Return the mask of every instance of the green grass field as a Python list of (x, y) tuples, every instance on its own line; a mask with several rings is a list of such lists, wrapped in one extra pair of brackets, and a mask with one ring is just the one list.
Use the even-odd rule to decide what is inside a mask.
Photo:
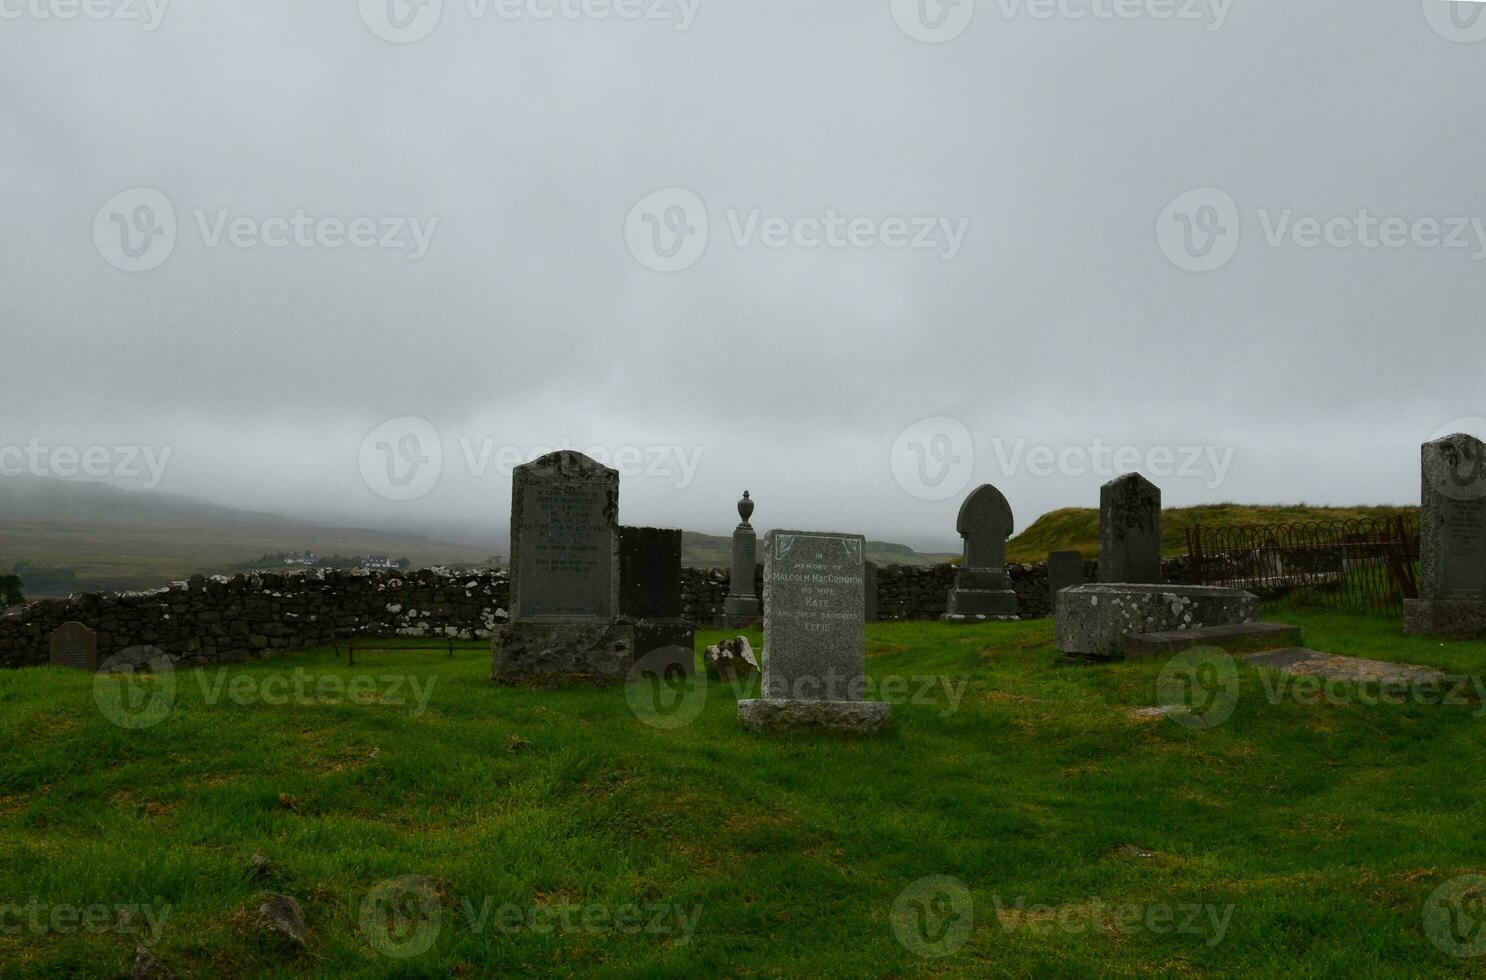
[[(1486, 972), (1486, 959), (1449, 956), (1430, 938), (1453, 923), (1456, 952), (1486, 945), (1468, 899), (1450, 924), (1430, 894), (1462, 873), (1486, 873), (1486, 720), (1481, 703), (1375, 705), (1341, 692), (1314, 704), (1300, 691), (1273, 697), (1274, 679), (1243, 666), (1232, 717), (1212, 729), (1132, 717), (1127, 709), (1157, 704), (1161, 661), (1073, 667), (1058, 662), (1049, 622), (956, 627), (929, 622), (871, 627), (868, 674), (896, 704), (894, 732), (858, 742), (830, 736), (750, 736), (737, 725), (734, 687), (715, 681), (689, 694), (676, 714), (656, 715), (646, 688), (544, 691), (492, 688), (485, 650), (362, 653), (349, 669), (324, 648), (272, 661), (170, 675), (133, 707), (171, 706), (155, 726), (128, 731), (107, 719), (138, 684), (41, 668), (0, 675), (0, 976), (124, 976), (141, 941), (181, 976), (798, 976), (1420, 976)], [(1294, 613), (1313, 647), (1480, 673), (1486, 645), (1401, 637), (1396, 622)], [(260, 896), (271, 890), (301, 902), (311, 936), (302, 953), (264, 934), (255, 922)], [(431, 878), (401, 900), (402, 922), (386, 914), (404, 876)], [(255, 851), (273, 862), (266, 878), (249, 870)]]

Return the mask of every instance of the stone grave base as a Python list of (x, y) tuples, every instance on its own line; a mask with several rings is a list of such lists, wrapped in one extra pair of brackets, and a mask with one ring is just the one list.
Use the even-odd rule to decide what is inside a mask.
[(493, 633), (491, 679), (496, 683), (524, 686), (547, 686), (568, 683), (612, 684), (624, 682), (638, 661), (646, 672), (695, 676), (694, 630), (690, 623), (675, 621), (642, 621), (638, 622), (597, 622), (589, 624), (521, 622), (497, 626)]
[(1125, 655), (1124, 642), (1126, 635), (1188, 630), (1256, 622), (1259, 614), (1259, 597), (1245, 591), (1207, 586), (1142, 584), (1105, 584), (1070, 587), (1056, 593), (1056, 632), (1058, 649), (1069, 657), (1117, 660)]
[(891, 726), (892, 706), (885, 702), (755, 699), (738, 701), (738, 717), (744, 728), (753, 732), (820, 730), (856, 734), (882, 731)]
[(1404, 600), (1403, 633), (1468, 639), (1486, 636), (1486, 600), (1441, 598)]
[(760, 625), (762, 618), (762, 607), (760, 599), (755, 596), (727, 596), (724, 601), (724, 610), (723, 623), (726, 628), (743, 628)]

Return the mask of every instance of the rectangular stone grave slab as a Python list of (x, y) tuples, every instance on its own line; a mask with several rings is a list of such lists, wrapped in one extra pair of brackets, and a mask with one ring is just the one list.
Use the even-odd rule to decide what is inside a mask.
[(891, 705), (863, 701), (866, 684), (865, 657), (865, 537), (858, 535), (797, 531), (772, 531), (765, 537), (763, 698), (738, 702), (739, 721), (750, 731), (814, 729), (848, 732), (875, 731), (891, 722)]
[(1269, 622), (1248, 623), (1172, 631), (1131, 634), (1123, 639), (1123, 653), (1128, 658), (1168, 656), (1196, 647), (1207, 646), (1218, 648), (1230, 653), (1271, 650), (1299, 645), (1302, 633), (1299, 627)]
[(1098, 584), (1073, 587), (1058, 592), (1056, 599), (1056, 631), (1058, 648), (1066, 655), (1079, 658), (1116, 659), (1125, 656), (1125, 638), (1130, 634), (1188, 630), (1257, 622), (1259, 615), (1259, 597), (1241, 590), (1189, 585)]

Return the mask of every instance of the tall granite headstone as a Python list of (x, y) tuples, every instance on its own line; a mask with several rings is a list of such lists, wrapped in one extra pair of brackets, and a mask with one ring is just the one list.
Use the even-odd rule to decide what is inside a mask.
[(859, 535), (798, 531), (771, 531), (764, 539), (764, 669), (762, 698), (738, 702), (739, 720), (750, 730), (809, 728), (856, 732), (879, 730), (891, 722), (891, 704), (863, 701), (866, 688), (864, 566), (865, 538)]
[(1160, 584), (1163, 580), (1161, 561), (1161, 490), (1141, 475), (1132, 472), (1111, 481), (1100, 489), (1100, 547), (1098, 577), (1100, 583)]
[[(528, 684), (567, 679), (609, 682), (623, 680), (657, 638), (638, 627), (646, 617), (624, 614), (650, 603), (655, 610), (669, 611), (679, 604), (679, 587), (674, 605), (667, 594), (670, 571), (658, 554), (669, 546), (659, 533), (635, 535), (629, 586), (623, 601), (618, 510), (619, 473), (579, 453), (561, 450), (516, 468), (513, 477), (511, 531), (511, 622), (495, 629), (492, 644), (492, 680)], [(688, 650), (685, 659), (688, 666), (694, 662)], [(679, 583), (679, 567), (672, 578)]]
[(1419, 599), (1405, 601), (1405, 632), (1460, 637), (1486, 636), (1486, 445), (1471, 435), (1457, 434), (1423, 445), (1421, 453), (1422, 484), (1421, 501)]
[(1085, 585), (1085, 569), (1081, 554), (1076, 551), (1060, 551), (1049, 554), (1048, 570), (1050, 589), (1054, 598), (1061, 589)]
[(50, 665), (92, 671), (98, 670), (98, 637), (95, 631), (77, 622), (67, 622), (52, 632), (49, 637)]
[(725, 624), (730, 628), (744, 627), (757, 624), (761, 615), (761, 602), (755, 591), (755, 581), (757, 569), (756, 534), (750, 522), (756, 504), (746, 490), (737, 505), (741, 523), (735, 528), (732, 539), (732, 556), (729, 592), (724, 601)]
[(957, 516), (957, 530), (964, 540), (962, 564), (956, 573), (954, 585), (947, 598), (947, 610), (941, 619), (955, 622), (1017, 619), (1018, 601), (1007, 573), (1005, 557), (1006, 542), (1014, 529), (1012, 510), (1004, 495), (992, 485), (986, 484), (973, 491), (962, 504)]

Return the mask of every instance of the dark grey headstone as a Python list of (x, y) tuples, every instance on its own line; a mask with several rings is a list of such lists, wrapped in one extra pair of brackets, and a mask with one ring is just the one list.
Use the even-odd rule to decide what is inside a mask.
[(579, 453), (562, 450), (516, 468), (513, 475), (511, 538), (511, 589), (512, 619), (520, 621), (614, 620), (619, 608), (618, 537), (617, 528), (619, 473)]
[(1128, 474), (1107, 483), (1101, 488), (1099, 578), (1100, 583), (1159, 584), (1163, 579), (1161, 563), (1161, 490), (1138, 474)]
[(740, 521), (733, 533), (729, 592), (724, 601), (725, 622), (730, 626), (756, 625), (761, 614), (761, 602), (755, 590), (755, 580), (757, 572), (756, 534), (750, 522), (755, 506), (750, 493), (745, 490), (737, 505)]
[(1048, 572), (1051, 592), (1055, 595), (1062, 589), (1085, 584), (1084, 564), (1081, 554), (1076, 551), (1061, 551), (1050, 553), (1048, 561)]
[(963, 561), (956, 573), (954, 586), (947, 598), (947, 611), (943, 618), (948, 621), (982, 621), (992, 619), (1015, 619), (1018, 612), (1018, 601), (1006, 571), (1005, 554), (1006, 542), (1014, 529), (1012, 510), (1004, 495), (994, 486), (987, 484), (979, 487), (968, 496), (958, 512), (956, 528), (963, 540)]
[(866, 562), (864, 568), (864, 587), (865, 617), (867, 622), (875, 622), (879, 619), (878, 602), (878, 566), (871, 562)]
[(864, 564), (865, 542), (864, 536), (798, 531), (772, 531), (765, 537), (764, 584), (764, 666), (763, 699), (861, 701), (865, 692), (865, 639)]
[(673, 619), (682, 617), (681, 581), (682, 577), (682, 531), (675, 529), (620, 527), (621, 615), (640, 619)]
[(1486, 598), (1486, 444), (1469, 435), (1457, 434), (1422, 446), (1421, 595), (1426, 596)]
[(97, 633), (80, 623), (68, 622), (53, 631), (49, 637), (50, 663), (55, 666), (94, 671), (98, 668), (98, 646)]

